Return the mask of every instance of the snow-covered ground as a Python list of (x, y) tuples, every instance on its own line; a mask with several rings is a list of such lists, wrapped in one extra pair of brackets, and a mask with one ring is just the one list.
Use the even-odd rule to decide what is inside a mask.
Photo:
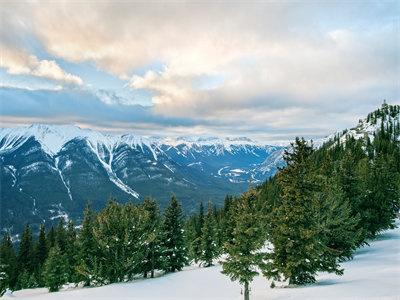
[[(342, 264), (346, 273), (341, 277), (331, 274), (322, 274), (318, 276), (318, 282), (308, 286), (288, 288), (279, 287), (274, 289), (269, 288), (270, 282), (260, 276), (252, 282), (250, 300), (276, 300), (280, 299), (305, 300), (351, 300), (360, 299), (367, 300), (400, 300), (400, 228), (386, 232), (375, 241), (371, 242), (371, 246), (360, 249), (356, 254), (354, 260)], [(170, 274), (153, 279), (139, 280), (134, 282), (113, 284), (101, 287), (91, 288), (69, 288), (56, 293), (47, 293), (47, 289), (35, 289), (19, 291), (3, 296), (2, 299), (22, 299), (59, 300), (70, 299), (74, 300), (109, 299), (123, 300), (132, 299), (154, 300), (163, 299), (187, 300), (202, 299), (210, 299), (233, 300), (242, 299), (241, 288), (236, 282), (231, 282), (228, 277), (222, 275), (220, 265), (209, 268), (190, 267), (181, 272)]]

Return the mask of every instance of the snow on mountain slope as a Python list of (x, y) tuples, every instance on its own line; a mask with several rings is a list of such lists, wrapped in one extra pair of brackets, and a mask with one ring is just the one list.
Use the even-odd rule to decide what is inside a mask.
[(110, 149), (117, 144), (123, 142), (127, 143), (136, 148), (140, 146), (143, 150), (143, 144), (150, 148), (150, 142), (144, 138), (131, 135), (119, 136), (103, 135), (102, 133), (89, 129), (83, 129), (79, 127), (70, 125), (66, 126), (61, 126), (45, 124), (34, 124), (28, 127), (18, 127), (2, 129), (0, 132), (0, 151), (13, 149), (31, 137), (34, 137), (42, 146), (47, 153), (52, 156), (58, 153), (66, 143), (76, 138), (86, 139), (96, 149), (98, 144), (103, 145)]
[[(356, 140), (366, 137), (368, 137), (372, 142), (375, 134), (380, 131), (383, 125), (386, 129), (389, 125), (395, 128), (400, 126), (400, 119), (399, 106), (397, 105), (393, 106), (383, 103), (381, 108), (371, 113), (365, 118), (360, 120), (356, 127), (346, 130), (334, 133), (324, 138), (313, 141), (314, 148), (320, 148), (324, 143), (334, 139), (336, 136), (340, 136), (340, 143), (345, 143), (347, 139), (351, 138), (355, 138)], [(397, 136), (397, 138), (400, 142), (400, 136)]]
[[(254, 175), (250, 172), (278, 147), (261, 145), (246, 138), (233, 139), (199, 138), (178, 139), (177, 146), (166, 144), (159, 138), (147, 138), (130, 134), (119, 136), (105, 135), (97, 131), (71, 126), (63, 126), (36, 124), (29, 127), (21, 127), (0, 129), (0, 169), (1, 199), (15, 199), (15, 201), (1, 201), (2, 213), (0, 220), (0, 233), (8, 232), (13, 235), (21, 231), (24, 222), (29, 221), (35, 232), (42, 220), (50, 220), (54, 217), (53, 206), (59, 204), (75, 223), (80, 219), (86, 203), (90, 200), (95, 209), (100, 209), (111, 195), (122, 201), (132, 198), (142, 200), (149, 194), (157, 198), (162, 208), (166, 206), (172, 193), (176, 194), (186, 213), (195, 211), (198, 207), (199, 202), (211, 199), (220, 205), (226, 193), (235, 194), (243, 191), (247, 186), (247, 181)], [(263, 181), (268, 175), (261, 174), (259, 181)], [(218, 173), (223, 166), (227, 168)]]
[[(318, 276), (317, 283), (299, 287), (269, 289), (271, 282), (260, 276), (255, 278), (251, 285), (250, 300), (279, 300), (283, 299), (296, 300), (385, 300), (398, 300), (400, 295), (400, 235), (400, 228), (385, 232), (368, 246), (362, 248), (357, 251), (353, 260), (341, 264), (345, 271), (343, 276), (323, 273)], [(227, 276), (220, 274), (221, 266), (205, 268), (189, 267), (183, 271), (151, 279), (138, 280), (133, 282), (113, 284), (101, 287), (91, 288), (70, 288), (54, 293), (49, 293), (43, 288), (17, 291), (13, 293), (8, 292), (2, 299), (51, 300), (65, 300), (69, 299), (80, 300), (110, 299), (121, 300), (162, 300), (169, 299), (196, 300), (201, 299), (206, 300), (237, 300), (242, 299), (241, 288), (237, 282), (231, 282)]]

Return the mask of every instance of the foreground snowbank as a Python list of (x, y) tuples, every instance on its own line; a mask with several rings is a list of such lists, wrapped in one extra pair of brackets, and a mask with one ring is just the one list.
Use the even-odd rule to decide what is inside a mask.
[[(329, 274), (321, 274), (316, 284), (303, 287), (269, 289), (270, 282), (261, 277), (255, 279), (251, 287), (251, 300), (276, 300), (280, 299), (307, 300), (335, 299), (348, 300), (362, 299), (375, 300), (400, 300), (400, 228), (388, 231), (382, 235), (368, 247), (364, 247), (357, 252), (353, 261), (341, 264), (345, 269), (345, 274), (340, 277)], [(47, 289), (35, 289), (18, 291), (4, 296), (1, 299), (64, 300), (70, 299), (77, 300), (114, 299), (120, 300), (131, 299), (155, 300), (164, 299), (183, 299), (187, 300), (196, 299), (230, 299), (234, 300), (243, 298), (240, 294), (241, 288), (237, 283), (233, 283), (225, 276), (220, 273), (221, 266), (199, 269), (193, 267), (187, 268), (181, 272), (170, 274), (153, 279), (139, 280), (135, 282), (113, 284), (106, 286), (94, 288), (71, 288), (55, 293), (47, 293)]]

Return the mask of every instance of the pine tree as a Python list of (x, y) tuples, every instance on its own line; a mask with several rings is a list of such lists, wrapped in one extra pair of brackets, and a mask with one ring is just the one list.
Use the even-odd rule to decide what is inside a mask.
[(110, 199), (106, 207), (99, 212), (93, 227), (93, 232), (98, 246), (97, 261), (97, 268), (98, 272), (93, 272), (96, 280), (102, 282), (119, 282), (128, 279), (132, 279), (134, 275), (142, 272), (141, 265), (145, 256), (145, 250), (147, 250), (144, 232), (144, 224), (145, 220), (142, 208), (138, 205), (133, 206), (131, 202), (123, 206), (115, 201)]
[(371, 167), (368, 173), (367, 192), (364, 200), (360, 205), (360, 207), (364, 213), (364, 217), (362, 221), (368, 233), (368, 237), (375, 237), (378, 232), (394, 227), (394, 222), (399, 210), (399, 202), (400, 194), (399, 190), (400, 176), (396, 169), (395, 161), (390, 155), (385, 155), (378, 153), (374, 159)]
[(46, 236), (44, 223), (41, 223), (38, 239), (36, 246), (36, 252), (35, 250), (36, 256), (36, 263), (40, 265), (41, 266), (43, 265), (47, 257), (47, 249)]
[(213, 213), (211, 207), (211, 201), (209, 201), (207, 213), (204, 222), (202, 229), (201, 244), (201, 258), (204, 262), (206, 267), (212, 266), (212, 262), (214, 258), (218, 255), (218, 251), (216, 241), (216, 224)]
[[(29, 274), (32, 274), (34, 270), (34, 245), (32, 231), (30, 228), (29, 223), (27, 223), (21, 237), (21, 240), (17, 259), (20, 273), (19, 280), (19, 284), (21, 288), (27, 288), (29, 280)], [(26, 273), (24, 277), (24, 272)]]
[(61, 217), (58, 224), (56, 231), (55, 240), (55, 245), (57, 245), (61, 252), (61, 254), (64, 254), (66, 249), (67, 241), (65, 226), (64, 219)]
[(40, 287), (44, 286), (44, 282), (41, 275), (42, 273), (44, 263), (47, 257), (48, 252), (46, 238), (45, 228), (44, 223), (41, 223), (40, 230), (38, 237), (38, 240), (36, 244), (35, 250), (36, 278), (37, 276), (38, 286), (41, 286)]
[(192, 244), (193, 244), (193, 249), (195, 262), (197, 263), (197, 261), (201, 258), (202, 254), (202, 230), (204, 223), (204, 206), (202, 202), (200, 204), (199, 211), (199, 215), (195, 224), (195, 237)]
[(46, 237), (47, 247), (48, 251), (47, 252), (55, 245), (55, 241), (56, 233), (53, 224), (52, 224), (50, 229)]
[(3, 236), (2, 242), (0, 246), (0, 265), (3, 265), (2, 270), (5, 274), (4, 279), (1, 281), (5, 288), (15, 289), (17, 284), (18, 274), (18, 269), (17, 261), (14, 250), (12, 242), (9, 233)]
[(239, 199), (234, 202), (231, 217), (235, 221), (231, 221), (234, 225), (232, 233), (232, 240), (226, 242), (225, 247), (227, 254), (227, 259), (221, 262), (223, 270), (222, 273), (230, 277), (232, 281), (237, 280), (244, 286), (244, 299), (249, 300), (249, 296), (250, 290), (249, 286), (254, 277), (259, 274), (257, 268), (264, 269), (264, 262), (263, 260), (264, 254), (260, 251), (266, 241), (266, 236), (263, 230), (264, 219), (261, 213), (258, 200), (258, 194), (254, 189), (250, 188), (249, 192), (241, 195)]
[[(270, 261), (264, 275), (279, 281), (283, 275), (284, 280), (289, 279), (289, 284), (302, 284), (315, 282), (316, 271), (324, 271), (333, 272), (340, 275), (344, 272), (339, 269), (338, 262), (341, 254), (340, 250), (330, 247), (329, 243), (334, 240), (331, 235), (332, 231), (328, 228), (341, 220), (347, 220), (348, 214), (336, 216), (335, 213), (344, 211), (346, 204), (341, 202), (339, 194), (329, 193), (329, 182), (320, 179), (319, 171), (312, 162), (311, 157), (313, 149), (306, 141), (296, 138), (296, 143), (292, 144), (293, 152), (285, 151), (286, 168), (280, 169), (277, 182), (282, 185), (282, 195), (269, 216), (269, 221), (273, 225), (270, 230), (268, 239), (274, 246), (273, 252), (266, 256)], [(327, 208), (340, 206), (336, 212), (332, 212)]]
[(161, 225), (161, 212), (159, 207), (155, 199), (152, 199), (149, 195), (145, 200), (143, 204), (143, 208), (145, 216), (144, 227), (145, 253), (141, 268), (145, 278), (150, 271), (151, 278), (153, 278), (155, 269), (162, 269), (164, 261), (163, 262), (162, 253), (161, 241), (162, 236)]
[(75, 269), (77, 265), (77, 257), (78, 253), (77, 244), (77, 234), (73, 223), (70, 219), (67, 224), (66, 239), (66, 247), (65, 251), (68, 269), (68, 281), (70, 282), (74, 282), (76, 278), (76, 271)]
[(183, 214), (180, 201), (179, 202), (174, 194), (172, 194), (170, 202), (165, 211), (165, 215), (163, 225), (164, 236), (163, 245), (165, 249), (165, 254), (164, 254), (166, 261), (164, 268), (165, 271), (169, 272), (180, 271), (187, 262), (187, 252), (184, 246), (183, 218)]
[(65, 259), (65, 255), (61, 253), (61, 250), (58, 245), (56, 245), (50, 249), (49, 255), (45, 263), (43, 277), (44, 275), (45, 285), (49, 288), (49, 292), (54, 292), (58, 291), (61, 286), (67, 281), (67, 268)]
[(78, 265), (76, 269), (80, 276), (80, 280), (84, 281), (86, 285), (90, 285), (92, 280), (91, 281), (94, 271), (94, 259), (96, 255), (97, 243), (94, 236), (93, 231), (93, 225), (96, 214), (92, 211), (91, 207), (91, 203), (89, 202), (84, 213), (84, 218), (82, 228), (79, 234), (77, 243), (79, 251), (78, 256)]

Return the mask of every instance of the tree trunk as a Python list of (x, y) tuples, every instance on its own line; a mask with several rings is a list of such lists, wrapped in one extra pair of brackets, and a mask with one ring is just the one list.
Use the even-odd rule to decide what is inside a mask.
[(143, 276), (145, 277), (143, 278), (147, 278), (147, 271), (145, 271)]
[(244, 300), (249, 300), (249, 283), (247, 282), (245, 282), (244, 289)]
[(154, 269), (152, 269), (151, 272), (151, 278), (154, 278)]

